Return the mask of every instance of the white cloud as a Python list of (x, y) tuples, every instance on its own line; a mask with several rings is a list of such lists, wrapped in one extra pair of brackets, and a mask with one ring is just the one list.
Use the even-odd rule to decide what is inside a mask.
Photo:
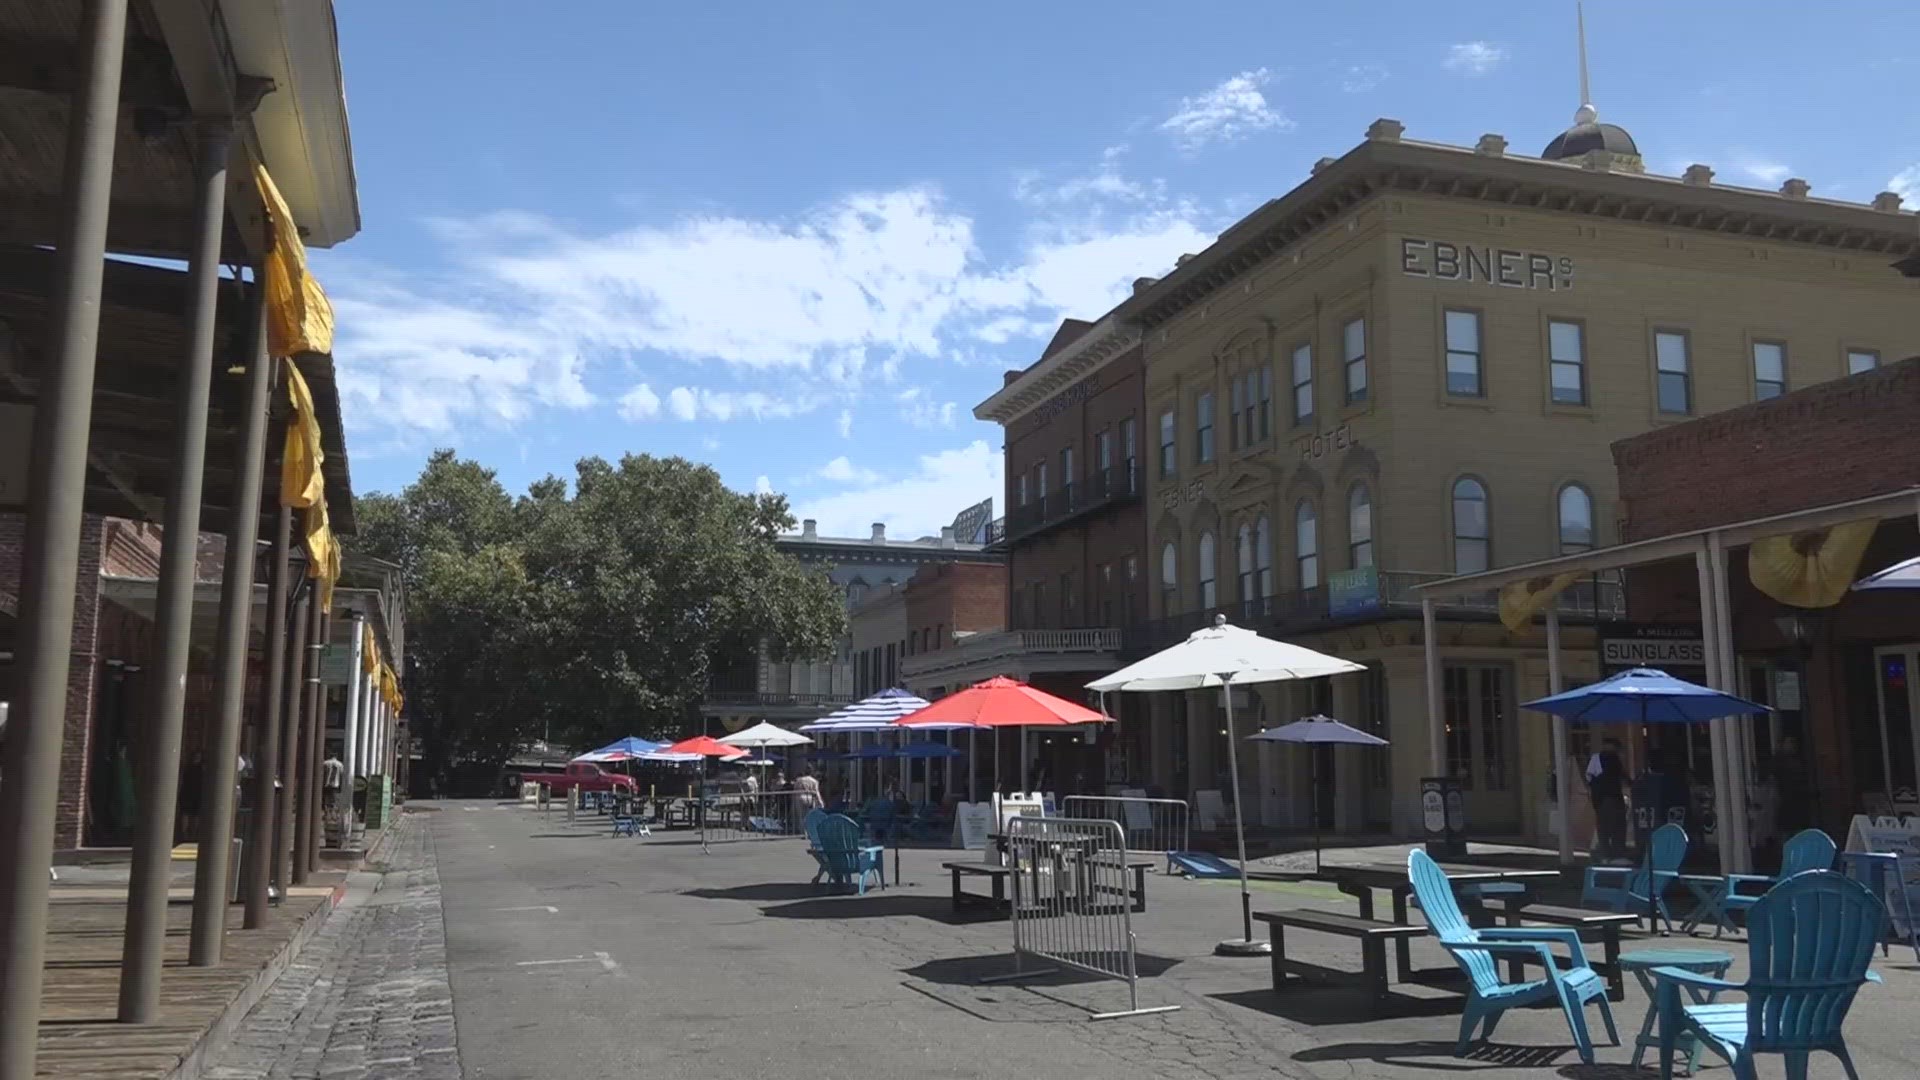
[(957, 405), (954, 401), (934, 402), (926, 390), (915, 388), (898, 393), (895, 398), (901, 409), (901, 417), (914, 427), (925, 429), (954, 427), (957, 414)]
[(1791, 167), (1772, 158), (1751, 154), (1741, 154), (1734, 159), (1732, 166), (1750, 180), (1761, 185), (1776, 188), (1792, 175)]
[(761, 495), (769, 495), (775, 493), (769, 477), (763, 474), (756, 477), (754, 487), (755, 493)]
[(842, 409), (837, 421), (837, 431), (841, 438), (850, 438), (853, 425), (853, 416), (850, 409)]
[(1125, 176), (1119, 167), (1130, 148), (1123, 144), (1106, 148), (1102, 153), (1099, 165), (1093, 173), (1055, 182), (1046, 181), (1037, 173), (1025, 173), (1016, 180), (1015, 194), (1022, 202), (1038, 206), (1100, 202), (1143, 204), (1164, 199), (1166, 186), (1162, 179), (1141, 180)]
[(643, 383), (635, 386), (622, 396), (619, 401), (619, 412), (622, 417), (630, 421), (640, 421), (657, 417), (661, 408), (661, 399), (647, 384)]
[(1508, 55), (1504, 47), (1488, 41), (1478, 40), (1452, 45), (1442, 67), (1450, 73), (1469, 76), (1483, 76), (1492, 72), (1504, 62)]
[(1236, 140), (1252, 132), (1269, 129), (1290, 130), (1295, 124), (1269, 104), (1262, 89), (1270, 79), (1269, 70), (1263, 67), (1234, 75), (1202, 94), (1183, 98), (1177, 111), (1159, 124), (1159, 130), (1173, 138), (1185, 149), (1192, 150), (1212, 142)]
[[(337, 348), (349, 420), (358, 438), (415, 442), (472, 424), (513, 429), (544, 409), (582, 409), (602, 399), (626, 420), (662, 416), (686, 421), (794, 416), (848, 403), (874, 388), (907, 381), (911, 369), (960, 363), (977, 344), (1012, 345), (1048, 334), (1063, 316), (1094, 317), (1125, 296), (1133, 278), (1166, 273), (1178, 255), (1206, 247), (1219, 216), (1189, 204), (1172, 204), (1150, 193), (1141, 203), (1096, 197), (1038, 207), (1011, 243), (990, 259), (975, 243), (975, 219), (926, 186), (849, 196), (786, 221), (709, 215), (594, 234), (518, 212), (433, 224), (448, 246), (441, 266), (400, 275), (329, 256), (340, 328)], [(718, 364), (753, 389), (730, 389), (670, 371)], [(1117, 148), (1102, 157), (1101, 168), (1117, 177)], [(628, 372), (646, 372), (645, 395)]]
[(1887, 181), (1886, 189), (1900, 195), (1907, 204), (1920, 203), (1920, 164), (1916, 164), (1901, 171)]
[(880, 477), (872, 471), (854, 466), (846, 455), (842, 455), (833, 459), (820, 469), (818, 474), (821, 478), (842, 483), (854, 482), (868, 484), (876, 482)]
[(670, 391), (668, 398), (670, 408), (674, 416), (683, 421), (693, 421), (699, 412), (697, 398), (693, 391), (685, 387), (677, 387)]
[(1389, 77), (1389, 69), (1383, 64), (1367, 62), (1346, 64), (1341, 73), (1341, 89), (1347, 93), (1365, 93), (1374, 89)]
[(920, 457), (912, 470), (902, 475), (885, 477), (820, 498), (804, 500), (793, 510), (796, 518), (817, 518), (822, 535), (865, 536), (872, 521), (885, 522), (890, 537), (905, 538), (934, 535), (962, 509), (989, 497), (999, 500), (1004, 488), (1002, 454), (982, 439), (962, 447)]

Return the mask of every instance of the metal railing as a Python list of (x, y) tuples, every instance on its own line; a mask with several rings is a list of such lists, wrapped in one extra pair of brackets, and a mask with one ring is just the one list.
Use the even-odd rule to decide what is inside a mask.
[(1063, 524), (1081, 515), (1137, 498), (1141, 495), (1141, 480), (1136, 462), (1129, 462), (1090, 471), (1084, 481), (1070, 480), (1058, 489), (1041, 495), (1026, 504), (1012, 507), (1003, 520), (999, 538), (989, 524), (988, 543), (1015, 541)]
[(765, 792), (722, 792), (710, 790), (694, 805), (693, 814), (703, 848), (746, 840), (788, 839), (805, 836), (803, 820), (809, 806), (804, 792), (796, 790)]
[[(1120, 826), (1129, 853), (1160, 856), (1190, 851), (1190, 808), (1184, 800), (1130, 796), (1067, 795), (1062, 802), (1062, 812), (1069, 818), (1109, 820)], [(1173, 872), (1170, 858), (1166, 864), (1166, 873)]]
[(1079, 628), (1075, 629), (1026, 629), (985, 632), (959, 638), (941, 649), (919, 654), (901, 661), (901, 675), (911, 677), (1016, 657), (1043, 654), (1099, 655), (1117, 653), (1122, 644), (1122, 631), (1117, 628)]
[(1062, 969), (1125, 982), (1128, 992), (1127, 1009), (1092, 1013), (1094, 1020), (1173, 1011), (1180, 1006), (1140, 1007), (1137, 957), (1131, 916), (1135, 903), (1125, 837), (1116, 821), (1057, 817), (1015, 816), (1006, 823), (1015, 967), (1013, 974), (983, 981), (992, 982), (1029, 978)]
[(826, 708), (850, 703), (855, 699), (850, 691), (819, 693), (807, 693), (770, 690), (708, 690), (703, 696), (702, 704), (712, 706), (773, 707), (785, 706)]

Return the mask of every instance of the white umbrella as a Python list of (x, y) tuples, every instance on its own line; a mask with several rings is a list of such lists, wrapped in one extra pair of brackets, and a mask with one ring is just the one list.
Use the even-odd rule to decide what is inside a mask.
[(1856, 591), (1885, 589), (1920, 588), (1920, 557), (1915, 557), (1895, 564), (1855, 582), (1851, 588)]
[[(1364, 671), (1363, 665), (1262, 636), (1248, 629), (1227, 625), (1224, 615), (1218, 615), (1213, 626), (1194, 632), (1184, 641), (1086, 685), (1091, 690), (1138, 692), (1221, 688), (1227, 690), (1244, 685), (1315, 678)], [(1250, 888), (1247, 877), (1244, 826), (1231, 692), (1225, 694), (1230, 774), (1242, 890), (1243, 938), (1221, 942), (1216, 951), (1229, 954), (1252, 955), (1270, 952), (1271, 944), (1252, 937)]]
[(733, 746), (763, 748), (771, 746), (786, 747), (811, 744), (813, 740), (804, 735), (784, 729), (765, 720), (755, 726), (718, 739), (721, 743)]

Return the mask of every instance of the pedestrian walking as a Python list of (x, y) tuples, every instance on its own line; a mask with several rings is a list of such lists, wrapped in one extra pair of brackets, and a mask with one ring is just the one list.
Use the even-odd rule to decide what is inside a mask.
[(1595, 815), (1597, 838), (1591, 855), (1594, 861), (1625, 858), (1625, 839), (1627, 824), (1625, 793), (1627, 780), (1618, 740), (1609, 737), (1603, 741), (1601, 749), (1591, 756), (1586, 771), (1586, 780)]

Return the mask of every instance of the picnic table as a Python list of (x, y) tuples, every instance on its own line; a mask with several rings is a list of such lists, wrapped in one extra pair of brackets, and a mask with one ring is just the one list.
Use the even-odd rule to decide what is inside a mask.
[[(1405, 865), (1388, 863), (1324, 864), (1315, 876), (1334, 883), (1339, 891), (1357, 899), (1360, 919), (1376, 921), (1374, 890), (1389, 892), (1393, 925), (1411, 926), (1408, 901), (1413, 888)], [(1549, 880), (1558, 878), (1560, 872), (1551, 869), (1535, 870), (1456, 864), (1441, 864), (1453, 886)], [(1396, 969), (1400, 982), (1458, 979), (1460, 973), (1454, 968), (1417, 972), (1412, 968), (1408, 938), (1400, 936), (1394, 940)]]

